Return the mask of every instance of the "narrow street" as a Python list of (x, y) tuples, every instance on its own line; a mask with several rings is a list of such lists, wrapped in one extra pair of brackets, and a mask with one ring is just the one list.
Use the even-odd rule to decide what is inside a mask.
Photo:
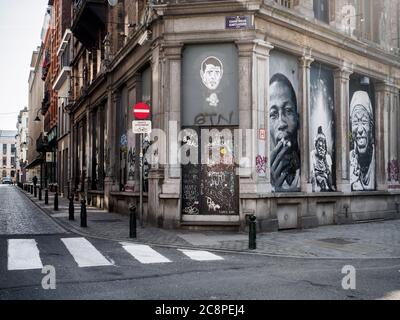
[[(63, 229), (29, 200), (23, 193), (13, 186), (0, 186), (0, 217), (1, 221), (0, 250), (0, 300), (17, 299), (146, 299), (208, 299), (213, 300), (228, 299), (366, 299), (399, 298), (400, 283), (399, 279), (400, 259), (365, 259), (355, 260), (301, 259), (270, 257), (258, 254), (203, 250), (193, 250), (144, 245), (139, 243), (114, 241), (84, 237), (69, 232)], [(356, 270), (356, 290), (343, 290), (341, 285), (344, 275), (341, 271), (344, 265), (353, 265)], [(42, 268), (53, 266), (56, 276), (55, 289), (44, 289), (41, 284), (47, 273), (42, 273)]]

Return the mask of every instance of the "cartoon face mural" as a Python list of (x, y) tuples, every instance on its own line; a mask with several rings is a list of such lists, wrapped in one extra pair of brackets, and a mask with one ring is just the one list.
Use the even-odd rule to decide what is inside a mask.
[(182, 126), (235, 126), (239, 124), (238, 101), (239, 94), (238, 85), (238, 52), (237, 47), (233, 44), (226, 43), (222, 44), (214, 44), (186, 45), (183, 50), (182, 59)]
[(203, 83), (208, 89), (212, 90), (216, 90), (219, 85), (221, 80), (223, 76), (223, 65), (221, 61), (217, 58), (213, 56), (209, 56), (211, 57), (208, 57), (202, 62), (200, 71), (200, 75)]
[(298, 191), (300, 187), (300, 152), (298, 142), (299, 119), (296, 94), (292, 85), (287, 77), (280, 73), (276, 73), (270, 80), (270, 100), (269, 117), (270, 127), (271, 151), (270, 155), (271, 169), (271, 182), (275, 191)]
[(365, 91), (355, 91), (352, 97), (350, 105), (350, 118), (351, 140), (350, 163), (350, 178), (351, 186), (353, 191), (358, 191), (375, 190), (375, 156), (374, 133), (374, 121), (373, 108), (369, 94)]
[(334, 122), (334, 79), (332, 70), (317, 63), (313, 63), (311, 67), (311, 101), (310, 128), (309, 126), (311, 151), (310, 154), (310, 175), (313, 192), (324, 192), (335, 191), (335, 174)]

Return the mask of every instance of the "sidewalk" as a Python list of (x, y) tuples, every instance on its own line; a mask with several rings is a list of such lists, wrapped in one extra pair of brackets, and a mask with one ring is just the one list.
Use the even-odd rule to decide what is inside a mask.
[(358, 259), (368, 258), (372, 259), (393, 258), (400, 258), (400, 220), (383, 221), (348, 225), (340, 225), (326, 226), (313, 229), (285, 231), (257, 234), (257, 250), (248, 250), (248, 234), (236, 232), (206, 231), (167, 230), (147, 226), (143, 228), (137, 222), (137, 239), (129, 239), (129, 215), (113, 213), (87, 206), (87, 228), (80, 228), (80, 203), (75, 202), (75, 221), (68, 221), (68, 200), (59, 196), (59, 211), (54, 211), (54, 194), (49, 194), (49, 205), (44, 205), (44, 192), (42, 201), (19, 189), (23, 193), (66, 229), (84, 236), (103, 238), (119, 241), (131, 241), (155, 245), (242, 252), (264, 254), (276, 256), (303, 258)]

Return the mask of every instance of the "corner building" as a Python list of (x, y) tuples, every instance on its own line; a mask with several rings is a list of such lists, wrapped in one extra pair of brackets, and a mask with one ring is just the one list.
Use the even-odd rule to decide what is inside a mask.
[[(141, 101), (150, 104), (153, 129), (162, 129), (166, 134), (165, 151), (152, 154), (166, 161), (152, 166), (149, 158), (144, 160), (145, 223), (165, 228), (218, 228), (245, 229), (248, 214), (256, 214), (258, 230), (267, 231), (295, 228), (305, 228), (383, 218), (399, 218), (399, 98), (400, 94), (399, 1), (325, 1), (321, 0), (273, 1), (121, 1), (113, 8), (103, 1), (75, 1), (71, 30), (74, 36), (73, 82), (74, 102), (68, 106), (71, 119), (72, 150), (71, 184), (75, 193), (86, 197), (93, 204), (113, 211), (128, 212), (128, 204), (139, 199), (139, 139), (132, 132), (132, 106)], [(213, 163), (208, 157), (210, 148), (219, 151), (222, 158), (247, 156), (247, 160), (234, 165), (222, 161)], [(201, 164), (178, 164), (176, 150), (185, 144), (191, 148), (188, 154), (198, 160)], [(202, 128), (214, 130), (205, 140), (201, 133)], [(220, 139), (220, 132), (231, 132), (230, 139)], [(143, 142), (146, 147), (154, 141), (154, 133)]]

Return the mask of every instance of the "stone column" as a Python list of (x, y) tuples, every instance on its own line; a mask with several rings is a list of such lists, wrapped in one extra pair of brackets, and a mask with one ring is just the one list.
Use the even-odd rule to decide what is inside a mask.
[[(152, 71), (152, 122), (153, 128), (162, 128), (163, 124), (164, 107), (162, 103), (162, 88), (163, 84), (161, 80), (162, 79), (162, 52), (160, 44), (157, 43), (153, 46), (152, 51), (151, 65)], [(164, 172), (162, 164), (155, 164), (151, 166), (148, 179), (149, 183), (148, 202), (148, 222), (159, 227), (163, 227), (163, 222), (162, 207), (160, 201), (160, 195), (162, 192), (161, 183), (164, 177)], [(164, 143), (159, 139), (160, 144)], [(158, 152), (163, 152), (161, 148)], [(160, 153), (158, 157), (160, 160)]]
[[(133, 133), (131, 126), (132, 122), (134, 119), (133, 113), (129, 112), (127, 116), (127, 132), (128, 144), (127, 181), (126, 191), (130, 191), (139, 192), (140, 185), (139, 180), (139, 146), (140, 144), (139, 135)], [(141, 74), (136, 74), (127, 82), (128, 96), (128, 105), (133, 106), (142, 100), (141, 85), (142, 85), (141, 78)], [(130, 163), (132, 155), (135, 163), (133, 170), (135, 175), (131, 176), (129, 175), (131, 162)]]
[(335, 109), (336, 131), (336, 143), (335, 141), (336, 149), (336, 180), (337, 190), (344, 193), (350, 193), (351, 189), (349, 171), (350, 161), (349, 157), (350, 147), (349, 136), (350, 132), (349, 121), (349, 88), (350, 76), (353, 72), (353, 65), (343, 61), (340, 67), (336, 70), (334, 75), (335, 83)]
[(299, 134), (300, 140), (301, 176), (301, 191), (311, 193), (312, 189), (310, 173), (310, 155), (309, 136), (310, 110), (310, 74), (311, 64), (314, 60), (311, 56), (311, 52), (306, 52), (299, 60), (299, 73), (300, 77), (299, 86), (299, 94), (298, 109), (300, 120), (300, 127)]
[[(241, 144), (236, 146), (240, 149), (235, 151), (237, 155), (244, 150), (248, 150), (245, 155), (249, 158), (245, 168), (242, 167), (239, 172), (240, 178), (240, 193), (257, 195), (264, 194), (271, 192), (270, 177), (268, 167), (269, 141), (268, 134), (269, 130), (268, 115), (269, 87), (269, 53), (273, 46), (263, 40), (258, 39), (251, 41), (238, 41), (237, 44), (239, 52), (239, 110), (239, 126), (242, 131), (241, 139)], [(246, 142), (251, 142), (250, 147)]]
[(92, 129), (92, 113), (88, 106), (86, 112), (86, 154), (85, 165), (86, 169), (85, 182), (85, 197), (88, 203), (90, 206), (91, 200), (89, 197), (89, 193), (88, 193), (91, 188), (92, 171), (92, 133), (91, 135)]
[(162, 223), (165, 228), (172, 228), (179, 227), (180, 223), (181, 210), (180, 205), (181, 173), (181, 168), (178, 162), (178, 143), (177, 139), (178, 133), (181, 127), (181, 70), (182, 58), (181, 54), (182, 48), (182, 43), (171, 43), (162, 45), (163, 55), (163, 76), (162, 80), (165, 85), (163, 92), (164, 116), (164, 121), (163, 129), (166, 134), (166, 143), (167, 163), (164, 168), (164, 181), (161, 188), (161, 192), (160, 196), (163, 200), (163, 212)]
[(388, 170), (390, 146), (390, 129), (391, 120), (389, 123), (389, 113), (392, 109), (391, 104), (392, 99), (393, 87), (388, 81), (375, 83), (375, 95), (376, 99), (375, 108), (375, 148), (376, 170), (376, 185), (378, 191), (384, 191), (388, 190)]
[[(256, 137), (255, 128), (257, 128), (257, 110), (253, 110), (252, 105), (252, 72), (253, 74), (252, 64), (254, 44), (252, 40), (248, 41), (240, 41), (236, 42), (238, 49), (238, 81), (239, 97), (238, 101), (239, 119), (239, 127), (241, 135), (237, 135), (235, 143), (237, 150), (235, 150), (237, 161), (241, 161), (239, 168), (239, 191), (240, 195), (247, 194), (254, 194), (257, 192), (254, 177), (255, 179), (255, 167), (256, 147), (255, 143)], [(244, 153), (246, 158), (242, 158)]]
[(115, 108), (117, 99), (117, 95), (113, 91), (110, 82), (107, 91), (107, 100), (105, 114), (105, 118), (106, 123), (105, 128), (105, 143), (104, 141), (105, 150), (104, 151), (105, 155), (104, 159), (105, 163), (104, 193), (104, 206), (111, 211), (113, 208), (110, 194), (112, 190), (112, 186), (115, 181), (115, 127), (116, 129), (115, 122)]

